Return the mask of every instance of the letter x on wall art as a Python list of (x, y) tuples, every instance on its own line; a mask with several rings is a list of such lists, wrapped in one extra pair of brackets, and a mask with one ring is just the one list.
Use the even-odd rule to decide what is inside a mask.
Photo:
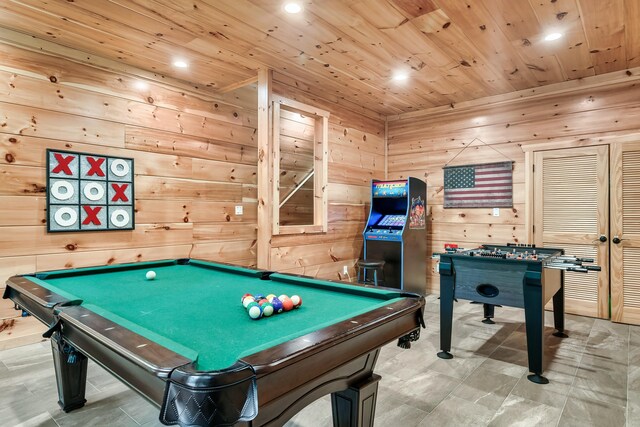
[(134, 190), (133, 186), (134, 168), (134, 159), (47, 149), (47, 232), (129, 230), (135, 229), (134, 211)]

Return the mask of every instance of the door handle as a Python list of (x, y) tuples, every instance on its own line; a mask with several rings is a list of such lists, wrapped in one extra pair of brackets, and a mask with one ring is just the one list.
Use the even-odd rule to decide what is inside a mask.
[(612, 238), (612, 242), (615, 244), (619, 244), (622, 240), (626, 240), (625, 239), (621, 239), (617, 236), (614, 236), (613, 240)]
[(607, 241), (607, 237), (605, 235), (601, 235), (599, 238), (599, 241), (603, 243)]

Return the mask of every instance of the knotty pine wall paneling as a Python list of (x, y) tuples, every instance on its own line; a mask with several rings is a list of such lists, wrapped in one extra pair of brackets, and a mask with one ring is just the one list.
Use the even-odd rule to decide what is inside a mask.
[[(224, 95), (224, 102), (206, 94), (150, 80), (142, 81), (134, 76), (90, 66), (51, 55), (0, 43), (0, 81), (0, 212), (0, 292), (8, 276), (34, 271), (182, 257), (191, 257), (250, 266), (257, 264), (255, 251), (257, 215), (256, 188), (256, 87), (248, 87)], [(131, 231), (88, 232), (47, 234), (46, 230), (45, 151), (50, 148), (135, 158), (136, 229)], [(41, 328), (31, 318), (20, 319), (9, 301), (0, 300), (0, 348), (36, 340)], [(243, 205), (244, 214), (236, 217), (234, 208)]]
[[(615, 82), (608, 84), (600, 80), (593, 87), (569, 89), (572, 84), (558, 85), (559, 91), (519, 98), (511, 95), (509, 100), (484, 101), (445, 110), (441, 108), (391, 117), (388, 122), (388, 179), (403, 178), (413, 176), (427, 180), (429, 223), (428, 222), (427, 287), (430, 292), (439, 292), (439, 275), (435, 270), (437, 263), (430, 258), (432, 254), (442, 251), (445, 242), (457, 243), (462, 247), (474, 247), (483, 243), (526, 242), (527, 234), (525, 227), (525, 150), (535, 144), (536, 149), (570, 148), (574, 146), (615, 143), (637, 133), (640, 120), (640, 87), (638, 77), (629, 71), (626, 82), (616, 75)], [(448, 163), (458, 165), (503, 161), (508, 159), (513, 160), (514, 205), (512, 209), (500, 209), (500, 217), (494, 217), (490, 208), (464, 209), (443, 209), (443, 166)]]

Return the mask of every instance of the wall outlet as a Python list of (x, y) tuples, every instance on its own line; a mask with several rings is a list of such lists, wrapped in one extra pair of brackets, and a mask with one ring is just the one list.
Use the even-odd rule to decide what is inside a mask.
[(242, 205), (239, 205), (235, 206), (235, 215), (243, 215), (243, 207)]
[(348, 267), (349, 266), (345, 265), (343, 267), (343, 272), (342, 274), (344, 275), (348, 275)]

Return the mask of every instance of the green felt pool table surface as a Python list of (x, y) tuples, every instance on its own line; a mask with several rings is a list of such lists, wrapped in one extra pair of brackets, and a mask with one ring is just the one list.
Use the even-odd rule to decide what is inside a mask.
[[(274, 273), (269, 280), (262, 280), (260, 271), (199, 261), (191, 260), (186, 264), (173, 261), (140, 263), (43, 273), (30, 280), (70, 300), (82, 300), (82, 306), (151, 340), (183, 356), (196, 361), (196, 369), (204, 371), (224, 369), (243, 357), (394, 302), (403, 297), (399, 292)], [(250, 319), (240, 299), (245, 294), (300, 295), (303, 301), (301, 308), (257, 320)], [(145, 276), (152, 269), (156, 274), (155, 280), (147, 280)]]

